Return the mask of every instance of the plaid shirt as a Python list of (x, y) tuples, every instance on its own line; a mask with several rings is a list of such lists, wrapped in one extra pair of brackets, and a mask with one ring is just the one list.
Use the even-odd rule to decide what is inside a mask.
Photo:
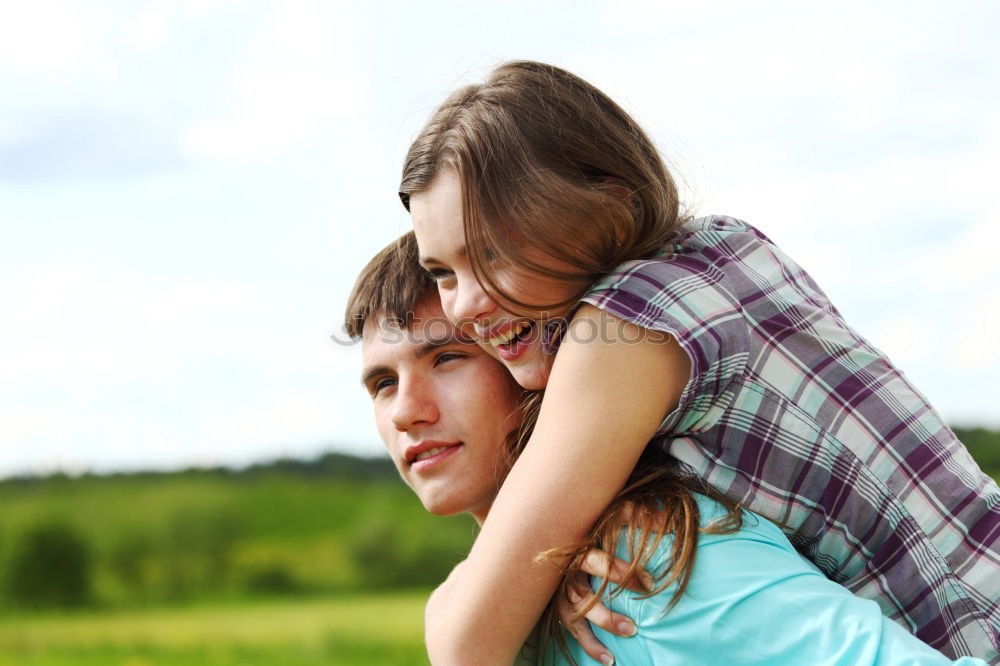
[(707, 217), (690, 221), (680, 229), (676, 241), (657, 258), (628, 262), (599, 282), (583, 300), (626, 321), (672, 334), (690, 357), (693, 371), (676, 410), (666, 417), (658, 434), (673, 456), (723, 494), (785, 527), (791, 542), (830, 577), (858, 595), (878, 601), (884, 613), (951, 658), (969, 654), (1000, 663), (1000, 489), (980, 469), (933, 408), (885, 356), (852, 330), (809, 275), (755, 228), (729, 217)]

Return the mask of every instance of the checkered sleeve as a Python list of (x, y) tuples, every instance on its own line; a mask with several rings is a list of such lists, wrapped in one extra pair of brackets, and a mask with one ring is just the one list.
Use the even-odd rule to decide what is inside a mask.
[(717, 267), (693, 257), (685, 257), (679, 245), (672, 248), (674, 253), (652, 259), (628, 262), (596, 284), (582, 300), (614, 316), (644, 328), (670, 334), (686, 352), (691, 362), (691, 374), (676, 409), (665, 417), (659, 432), (682, 434), (702, 432), (714, 424), (733, 400), (733, 383), (743, 374), (748, 358), (748, 331), (739, 300), (724, 286), (722, 273)]
[(850, 327), (811, 277), (760, 231), (734, 218), (712, 216), (688, 221), (678, 231), (677, 240), (656, 257), (625, 263), (593, 287), (583, 300), (620, 319), (673, 336), (691, 360), (691, 373), (676, 410), (666, 416), (659, 431), (674, 458), (720, 493), (783, 526), (795, 547), (830, 577), (861, 597), (875, 600), (887, 615), (948, 656), (975, 655), (1000, 665), (1000, 489), (977, 466), (927, 400), (885, 356)]

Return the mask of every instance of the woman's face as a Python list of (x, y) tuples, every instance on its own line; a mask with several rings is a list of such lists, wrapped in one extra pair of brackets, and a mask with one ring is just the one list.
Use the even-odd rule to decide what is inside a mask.
[[(554, 357), (542, 349), (542, 329), (546, 319), (564, 315), (569, 307), (556, 312), (532, 313), (527, 316), (513, 314), (480, 285), (474, 274), (467, 252), (464, 232), (461, 182), (454, 169), (444, 169), (426, 190), (410, 195), (410, 207), (422, 266), (430, 272), (437, 284), (444, 312), (453, 323), (504, 364), (522, 387), (529, 389), (545, 388)], [(513, 266), (495, 265), (497, 281), (512, 297), (525, 302), (559, 303), (571, 296), (576, 287), (548, 278), (544, 278)], [(546, 266), (545, 258), (531, 256), (531, 260)]]

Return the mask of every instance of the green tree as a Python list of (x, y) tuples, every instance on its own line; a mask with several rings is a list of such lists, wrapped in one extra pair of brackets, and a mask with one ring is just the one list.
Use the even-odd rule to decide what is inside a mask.
[(135, 598), (143, 598), (146, 594), (149, 580), (148, 569), (153, 553), (153, 546), (151, 538), (146, 534), (133, 529), (128, 529), (119, 533), (108, 554), (108, 563), (112, 571), (129, 593)]
[(80, 534), (69, 524), (48, 520), (25, 530), (14, 544), (3, 581), (5, 596), (12, 604), (22, 607), (67, 607), (83, 605), (91, 599), (91, 570), (92, 560), (89, 546)]
[(244, 530), (244, 525), (237, 511), (231, 507), (186, 506), (180, 508), (170, 517), (162, 537), (162, 551), (165, 570), (166, 594), (171, 597), (182, 598), (204, 592), (223, 588), (227, 582), (230, 574), (234, 546)]
[(1000, 477), (1000, 432), (979, 427), (971, 428), (954, 427), (954, 431), (984, 472), (995, 477)]
[(471, 533), (452, 529), (428, 530), (413, 530), (397, 522), (383, 519), (371, 522), (359, 531), (351, 547), (351, 558), (360, 575), (362, 584), (369, 587), (425, 586), (440, 583), (467, 552), (471, 541)]

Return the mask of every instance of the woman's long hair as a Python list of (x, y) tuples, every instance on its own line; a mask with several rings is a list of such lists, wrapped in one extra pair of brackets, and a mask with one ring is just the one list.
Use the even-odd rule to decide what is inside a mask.
[[(444, 169), (454, 169), (462, 183), (465, 237), (472, 266), (480, 282), (503, 301), (528, 310), (541, 310), (574, 304), (591, 284), (623, 262), (653, 256), (667, 244), (680, 222), (677, 188), (652, 142), (635, 121), (606, 95), (579, 77), (551, 65), (526, 60), (502, 64), (492, 71), (485, 82), (458, 89), (441, 104), (408, 149), (398, 195), (409, 210), (409, 196), (426, 189)], [(490, 260), (494, 257), (528, 271), (577, 286), (577, 293), (561, 303), (528, 303), (515, 299), (504, 289)], [(524, 256), (529, 248), (555, 261), (540, 261)]]
[[(536, 558), (537, 562), (554, 562), (560, 567), (563, 577), (556, 595), (567, 595), (570, 576), (580, 571), (588, 551), (595, 548), (614, 553), (620, 538), (626, 537), (628, 567), (623, 579), (610, 593), (612, 597), (635, 583), (640, 590), (643, 571), (653, 574), (653, 586), (642, 599), (658, 594), (675, 585), (668, 608), (672, 608), (686, 589), (695, 563), (698, 535), (702, 533), (729, 533), (737, 531), (742, 525), (742, 511), (739, 505), (714, 491), (698, 478), (679, 473), (677, 462), (654, 440), (643, 452), (623, 488), (604, 511), (583, 540), (545, 552)], [(521, 405), (521, 426), (508, 437), (502, 469), (509, 470), (527, 444), (538, 416), (544, 391), (525, 392)], [(564, 634), (559, 625), (554, 599), (542, 616), (539, 654), (545, 655), (553, 640), (571, 661)], [(728, 513), (708, 527), (700, 528), (700, 513), (694, 496), (696, 492), (710, 496), (728, 509)], [(586, 614), (607, 592), (609, 581), (603, 578), (598, 589), (575, 614), (577, 618)], [(652, 561), (662, 541), (666, 535), (673, 537), (666, 562)]]

